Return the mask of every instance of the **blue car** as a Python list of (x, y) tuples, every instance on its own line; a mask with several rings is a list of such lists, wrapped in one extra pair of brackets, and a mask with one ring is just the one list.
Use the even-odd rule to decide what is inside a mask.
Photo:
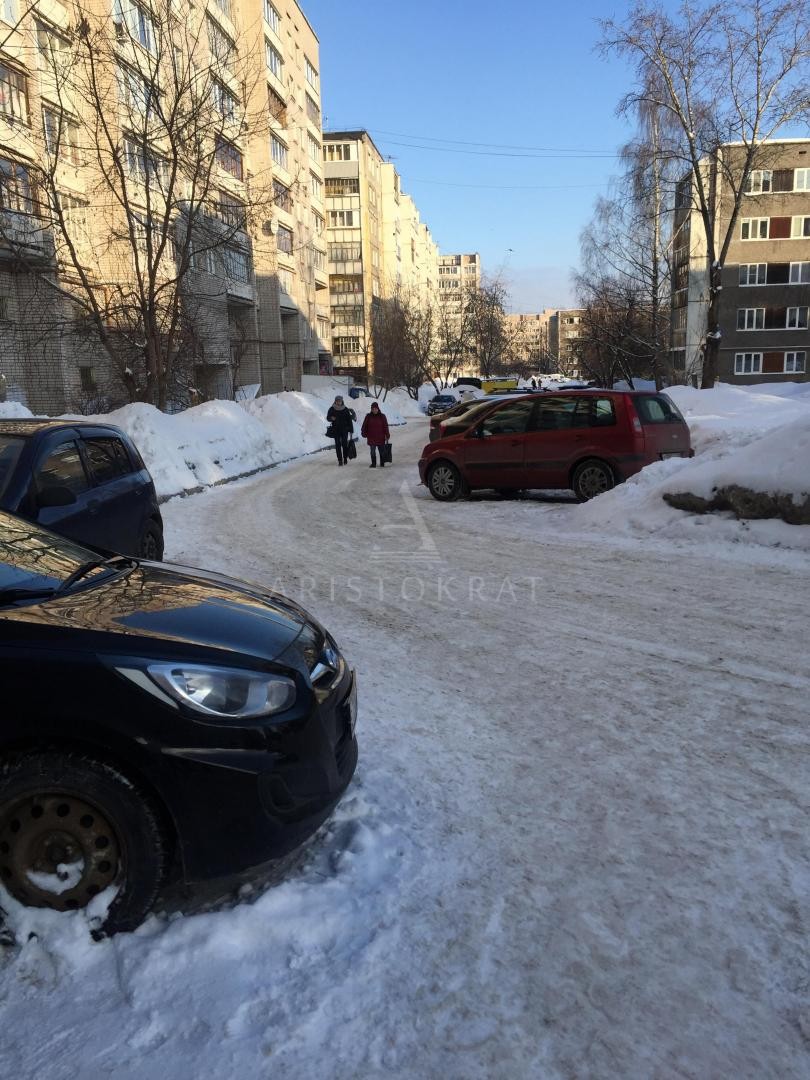
[(0, 507), (75, 541), (103, 551), (159, 560), (163, 557), (163, 525), (153, 481), (137, 449), (125, 433), (112, 425), (44, 419), (0, 420)]

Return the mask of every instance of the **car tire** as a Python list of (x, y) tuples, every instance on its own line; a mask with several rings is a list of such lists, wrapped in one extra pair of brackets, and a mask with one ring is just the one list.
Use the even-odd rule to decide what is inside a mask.
[(579, 502), (585, 502), (613, 488), (617, 482), (612, 468), (605, 462), (597, 459), (590, 459), (580, 463), (573, 472), (571, 487)]
[(161, 561), (163, 557), (164, 545), (163, 535), (159, 526), (155, 521), (150, 519), (143, 528), (139, 542), (138, 557), (154, 561)]
[(169, 851), (166, 833), (151, 799), (116, 768), (78, 753), (52, 750), (18, 756), (0, 765), (0, 879), (9, 893), (22, 905), (68, 911), (83, 908), (99, 893), (113, 886), (118, 888), (99, 933), (106, 934), (134, 930), (150, 911), (165, 877)]
[(456, 467), (451, 462), (441, 461), (431, 467), (427, 476), (427, 486), (432, 496), (440, 501), (453, 501), (459, 498), (463, 491), (464, 487), (461, 477)]

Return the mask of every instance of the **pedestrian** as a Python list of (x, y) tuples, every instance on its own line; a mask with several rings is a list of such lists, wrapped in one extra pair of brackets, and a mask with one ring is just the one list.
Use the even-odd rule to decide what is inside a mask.
[(378, 404), (375, 400), (371, 405), (370, 411), (364, 419), (361, 430), (361, 435), (365, 437), (370, 448), (371, 461), (370, 468), (376, 468), (376, 458), (378, 447), (380, 450), (380, 467), (384, 468), (384, 462), (382, 448), (389, 440), (390, 436), (387, 418), (381, 411)]
[(329, 409), (326, 418), (334, 437), (336, 453), (339, 466), (342, 466), (348, 462), (348, 445), (354, 430), (354, 422), (356, 415), (353, 410), (346, 407), (342, 396), (338, 395)]

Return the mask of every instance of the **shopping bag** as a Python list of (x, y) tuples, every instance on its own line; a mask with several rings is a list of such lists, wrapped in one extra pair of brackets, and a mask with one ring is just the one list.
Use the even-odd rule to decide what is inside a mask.
[(381, 464), (388, 464), (392, 463), (392, 448), (390, 442), (387, 442), (380, 447), (380, 458)]
[(357, 453), (356, 444), (354, 440), (350, 439), (347, 444), (346, 451), (346, 455), (347, 459), (354, 459), (357, 457)]

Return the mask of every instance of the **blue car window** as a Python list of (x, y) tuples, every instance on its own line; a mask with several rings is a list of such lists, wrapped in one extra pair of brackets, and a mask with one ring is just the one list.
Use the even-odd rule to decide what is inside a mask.
[(24, 439), (19, 437), (0, 435), (0, 499), (2, 498), (14, 474), (16, 465), (24, 445)]
[(83, 440), (86, 454), (95, 481), (99, 484), (107, 482), (120, 476), (126, 475), (133, 471), (125, 448), (119, 439), (111, 438), (87, 438)]
[(88, 490), (89, 484), (75, 440), (60, 445), (48, 455), (37, 470), (36, 483), (39, 492), (54, 487), (65, 487), (77, 496)]

